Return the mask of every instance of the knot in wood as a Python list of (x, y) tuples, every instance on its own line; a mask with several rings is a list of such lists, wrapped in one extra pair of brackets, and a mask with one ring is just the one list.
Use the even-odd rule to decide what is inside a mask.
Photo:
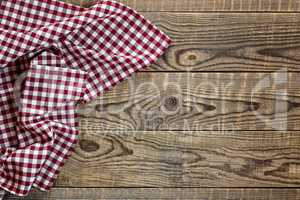
[(97, 151), (100, 147), (96, 142), (89, 140), (83, 139), (79, 141), (79, 145), (82, 150), (86, 152), (90, 152)]
[(172, 111), (177, 110), (178, 105), (179, 101), (177, 97), (173, 96), (172, 96), (165, 98), (164, 105), (164, 107), (167, 109), (165, 110)]

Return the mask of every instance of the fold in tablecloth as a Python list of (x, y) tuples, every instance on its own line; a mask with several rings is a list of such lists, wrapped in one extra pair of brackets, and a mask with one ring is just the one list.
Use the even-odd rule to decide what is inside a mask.
[(91, 101), (99, 95), (127, 78), (132, 74), (156, 61), (164, 52), (171, 42), (170, 38), (149, 21), (132, 9), (120, 3), (108, 0), (99, 1), (89, 8), (84, 8), (53, 0), (1, 0), (0, 5), (0, 129), (0, 188), (20, 196), (27, 195), (31, 188), (33, 186), (45, 191), (49, 190), (57, 176), (61, 167), (74, 149), (78, 134), (78, 122), (77, 105)]

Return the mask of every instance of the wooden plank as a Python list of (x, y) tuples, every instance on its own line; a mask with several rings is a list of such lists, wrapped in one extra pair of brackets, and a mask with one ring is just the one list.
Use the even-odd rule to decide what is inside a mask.
[(255, 200), (261, 199), (266, 200), (300, 200), (299, 192), (300, 193), (299, 189), (282, 189), (276, 188), (260, 189), (242, 188), (244, 189), (224, 188), (53, 188), (48, 194), (36, 190), (27, 197), (23, 198), (18, 198), (9, 194), (7, 200), (23, 199), (30, 200), (46, 200), (69, 199), (157, 199), (190, 199), (205, 200), (209, 199), (216, 200), (232, 199)]
[(300, 54), (300, 14), (267, 14), (263, 13), (257, 14), (249, 13), (245, 14), (219, 13), (207, 13), (203, 14), (195, 13), (143, 13), (147, 19), (151, 20), (155, 24), (173, 40), (173, 43), (159, 62), (155, 65), (147, 69), (147, 71), (249, 71), (255, 72), (268, 71), (273, 71), (285, 69), (289, 71), (299, 71), (300, 62), (299, 58)]
[(97, 130), (95, 126), (81, 128), (81, 136), (75, 152), (65, 165), (56, 183), (60, 187), (255, 187), (300, 187), (300, 131), (295, 131), (278, 132), (274, 131), (231, 131), (227, 132), (191, 131), (123, 131), (118, 132)]
[(138, 73), (134, 76), (120, 84), (112, 90), (103, 94), (96, 100), (85, 106), (80, 110), (81, 116), (81, 126), (84, 128), (93, 128), (97, 130), (210, 130), (300, 130), (300, 73), (286, 73), (285, 71), (276, 73), (149, 73)]
[[(296, 12), (300, 11), (300, 2), (297, 0), (162, 0), (116, 0), (129, 6), (139, 11), (184, 11), (213, 12), (251, 12)], [(94, 0), (66, 0), (71, 3), (72, 3), (86, 7), (90, 6)]]
[(285, 69), (289, 71), (300, 71), (300, 14), (267, 14), (263, 13), (257, 14), (250, 13), (246, 14), (236, 14), (228, 13), (224, 14), (208, 13), (203, 14), (193, 13), (150, 13), (148, 12), (143, 14), (163, 31), (172, 38), (173, 43), (162, 58), (154, 65), (148, 68), (147, 71), (250, 71), (254, 72), (263, 71), (273, 71)]
[(300, 14), (275, 14), (255, 13), (239, 14), (225, 13), (227, 14), (209, 13), (202, 14), (196, 13), (151, 13), (147, 12), (143, 14), (163, 31), (172, 38), (173, 42), (171, 46), (157, 63), (145, 71), (183, 71), (187, 72), (192, 71), (249, 71), (254, 72), (267, 71), (275, 71), (285, 69), (289, 71), (300, 71)]

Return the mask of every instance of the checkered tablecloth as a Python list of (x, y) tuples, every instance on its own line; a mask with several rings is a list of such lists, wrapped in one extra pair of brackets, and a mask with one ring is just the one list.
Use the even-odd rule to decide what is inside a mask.
[(100, 94), (124, 80), (135, 72), (148, 66), (156, 61), (165, 51), (170, 44), (171, 39), (144, 17), (132, 9), (122, 4), (108, 0), (99, 1), (89, 8), (85, 8), (53, 0), (1, 0), (0, 5), (0, 146), (0, 188), (20, 196), (27, 195), (31, 188), (33, 186), (45, 191), (49, 190), (66, 160), (74, 149), (78, 134), (78, 105), (92, 101)]

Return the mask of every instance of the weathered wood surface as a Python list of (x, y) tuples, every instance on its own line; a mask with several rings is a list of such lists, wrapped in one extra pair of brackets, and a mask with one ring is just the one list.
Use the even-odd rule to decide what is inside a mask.
[[(48, 194), (36, 190), (24, 199), (153, 199), (242, 199), (299, 200), (300, 174), (300, 92), (299, 87), (300, 79), (300, 1), (296, 0), (117, 0), (137, 10), (172, 38), (173, 43), (164, 56), (155, 64), (106, 93), (81, 110), (81, 136), (75, 152), (62, 170), (55, 187)], [(65, 0), (88, 8), (93, 0)], [(6, 199), (20, 199), (9, 194)]]
[[(274, 71), (282, 69), (286, 69), (290, 71), (300, 71), (300, 62), (299, 58), (300, 54), (300, 14), (296, 13), (283, 14), (261, 13), (178, 13), (140, 12), (147, 18), (157, 25), (162, 30), (172, 38), (173, 43), (167, 52), (157, 64), (147, 68), (147, 71), (233, 71)], [(153, 2), (152, 5), (158, 5)], [(202, 1), (205, 2), (213, 2), (211, 1)]]
[(138, 73), (112, 90), (103, 94), (96, 100), (82, 108), (81, 113), (81, 127), (101, 130), (201, 130), (300, 130), (300, 73), (287, 73), (283, 71), (276, 73), (149, 73)]
[(158, 26), (163, 31), (170, 36), (173, 42), (171, 46), (158, 62), (152, 66), (146, 69), (146, 71), (164, 72), (173, 71), (182, 71), (186, 72), (191, 71), (227, 71), (238, 72), (243, 71), (260, 72), (265, 71), (267, 72), (280, 70), (284, 69), (290, 71), (300, 71), (300, 14), (282, 14), (248, 13), (244, 14), (220, 13), (155, 13), (145, 12), (144, 16)]
[[(196, 12), (194, 11), (203, 12), (246, 12), (300, 12), (300, 2), (297, 0), (116, 0), (129, 6), (139, 11), (182, 11), (189, 11)], [(90, 6), (94, 0), (65, 0), (68, 2), (72, 3), (86, 7)]]
[(40, 200), (77, 199), (86, 199), (84, 200), (97, 199), (153, 199), (157, 200), (162, 199), (180, 199), (189, 200), (193, 199), (202, 200), (269, 200), (300, 200), (300, 189), (280, 189), (276, 188), (270, 189), (250, 189), (252, 188), (244, 189), (222, 188), (54, 188), (48, 193), (38, 191), (35, 191), (29, 196), (25, 198), (19, 198), (9, 195), (7, 196), (7, 200), (25, 199), (28, 200)]
[(300, 131), (287, 131), (283, 132), (273, 131), (230, 131), (226, 132), (192, 131), (132, 131), (116, 132), (104, 131), (93, 126), (81, 127), (81, 138), (75, 152), (63, 169), (56, 183), (60, 187), (298, 187), (300, 183)]
[(300, 54), (300, 14), (285, 14), (247, 13), (245, 14), (221, 13), (143, 13), (145, 17), (153, 22), (162, 30), (171, 37), (173, 43), (164, 56), (160, 60), (157, 65), (147, 68), (147, 70), (162, 71), (263, 71), (274, 71), (284, 69), (291, 71), (299, 71), (300, 62), (299, 58)]

